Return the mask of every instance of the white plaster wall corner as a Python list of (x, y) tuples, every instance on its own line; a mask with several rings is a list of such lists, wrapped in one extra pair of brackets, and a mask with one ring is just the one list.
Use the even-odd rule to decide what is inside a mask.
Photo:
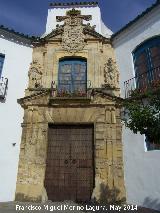
[[(1, 184), (0, 191), (0, 202), (10, 201), (14, 200), (16, 184), (18, 165), (19, 155), (21, 136), (21, 125), (23, 118), (23, 109), (17, 104), (17, 99), (24, 96), (24, 91), (27, 86), (28, 78), (29, 65), (32, 60), (32, 47), (27, 46), (20, 43), (16, 43), (10, 39), (0, 38), (0, 45), (3, 52), (5, 56), (4, 66), (2, 72), (2, 76), (8, 78), (8, 87), (6, 99), (6, 103), (0, 103), (0, 118), (1, 116), (0, 124), (1, 140), (0, 138), (1, 145), (0, 154), (1, 176), (1, 181), (6, 184)], [(16, 143), (16, 146), (12, 146), (13, 143)]]

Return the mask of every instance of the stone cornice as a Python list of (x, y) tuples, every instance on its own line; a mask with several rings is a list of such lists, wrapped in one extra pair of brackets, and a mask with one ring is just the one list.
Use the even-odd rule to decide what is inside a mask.
[[(88, 34), (103, 42), (106, 43), (111, 43), (111, 40), (110, 39), (105, 37), (94, 30), (93, 27), (87, 25), (83, 25), (84, 27), (83, 32), (85, 33), (83, 34)], [(57, 29), (53, 30), (51, 33), (40, 39), (33, 43), (42, 43), (47, 41), (51, 38), (53, 38), (58, 35), (62, 35), (63, 33), (63, 26), (57, 26)]]
[[(27, 108), (29, 106), (41, 106), (64, 107), (86, 107), (86, 106), (90, 107), (97, 106), (101, 107), (107, 105), (111, 105), (114, 103), (119, 104), (117, 103), (121, 103), (123, 99), (113, 94), (109, 91), (104, 91), (106, 90), (100, 88), (98, 89), (93, 89), (90, 98), (70, 98), (66, 99), (53, 97), (50, 96), (50, 89), (43, 89), (39, 91), (35, 91), (34, 93), (23, 98), (17, 100), (17, 101), (23, 108)], [(100, 102), (98, 98), (98, 103), (96, 100), (98, 97), (102, 99)], [(117, 91), (119, 91), (118, 88)], [(107, 103), (106, 101), (107, 99)]]
[(26, 96), (17, 100), (18, 104), (19, 104), (24, 108), (28, 105), (32, 104), (30, 105), (32, 105), (33, 101), (37, 101), (36, 104), (37, 105), (39, 105), (39, 102), (41, 102), (41, 98), (45, 96), (48, 97), (49, 93), (50, 95), (50, 90), (48, 89), (43, 89), (41, 90), (36, 92), (28, 96)]
[(40, 39), (40, 41), (45, 41), (49, 39), (58, 35), (62, 35), (63, 31), (63, 27), (56, 27), (58, 28), (54, 30), (49, 34), (44, 37), (45, 38)]
[(99, 95), (104, 98), (107, 98), (111, 100), (118, 101), (124, 101), (122, 100), (124, 99), (119, 96), (114, 95), (112, 92), (112, 90), (115, 91), (119, 92), (119, 89), (113, 89), (109, 90), (98, 88), (97, 89), (93, 89), (92, 93), (93, 97), (95, 95)]
[(92, 30), (90, 26), (85, 26), (84, 29), (84, 33), (87, 34), (88, 34), (98, 39), (99, 39), (105, 43), (111, 43), (111, 40), (110, 39), (105, 37), (97, 32), (93, 29)]

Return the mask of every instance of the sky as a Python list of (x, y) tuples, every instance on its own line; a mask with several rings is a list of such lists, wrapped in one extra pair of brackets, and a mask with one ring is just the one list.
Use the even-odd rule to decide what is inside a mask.
[[(50, 0), (0, 0), (0, 25), (4, 25), (6, 27), (14, 29), (14, 30), (25, 34), (38, 36), (43, 34), (45, 32), (45, 28), (47, 17), (48, 10), (49, 6), (49, 3), (62, 2), (60, 3), (67, 2), (79, 2), (80, 0)], [(126, 24), (140, 14), (147, 8), (157, 1), (155, 0), (98, 0), (101, 10), (103, 20), (106, 26), (110, 28), (114, 32), (115, 32), (122, 28)], [(85, 0), (83, 1), (89, 1)]]

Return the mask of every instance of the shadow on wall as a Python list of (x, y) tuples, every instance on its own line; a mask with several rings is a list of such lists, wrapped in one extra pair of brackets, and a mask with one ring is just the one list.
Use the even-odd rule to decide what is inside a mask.
[(1, 99), (0, 97), (0, 103), (5, 103), (6, 101), (6, 99)]
[(160, 199), (156, 199), (154, 200), (148, 197), (147, 197), (144, 199), (143, 206), (154, 209), (158, 210), (160, 213)]
[[(126, 201), (126, 199), (124, 198), (120, 199), (120, 190), (116, 188), (109, 189), (109, 187), (102, 183), (101, 182), (100, 186), (98, 199), (94, 198), (89, 202), (83, 204), (84, 208), (86, 205), (90, 207), (91, 205), (92, 211), (93, 211), (97, 213), (108, 212), (106, 209), (104, 211), (103, 207), (106, 207), (109, 211), (109, 205), (113, 204), (118, 205), (124, 204)], [(87, 212), (89, 211), (84, 211), (83, 209), (83, 212)], [(113, 211), (112, 209), (112, 212), (116, 212), (118, 211)]]
[(121, 198), (120, 200), (120, 190), (115, 187), (111, 189), (107, 188), (109, 187), (107, 186), (102, 183), (100, 185), (100, 193), (99, 200), (96, 201), (100, 204), (122, 204), (126, 201), (125, 198)]
[[(93, 212), (99, 213), (108, 212), (109, 209), (111, 204), (123, 206), (123, 204), (126, 204), (126, 199), (124, 198), (120, 199), (120, 190), (116, 188), (110, 189), (104, 184), (102, 183), (101, 182), (100, 187), (99, 199), (92, 198), (91, 202), (85, 203), (84, 206), (87, 205), (92, 206), (91, 209), (92, 207), (95, 211)], [(154, 200), (153, 200), (148, 197), (144, 199), (143, 206), (148, 207), (146, 208), (142, 207), (138, 207), (138, 211), (133, 211), (131, 212), (146, 213), (156, 213), (160, 212), (160, 203), (158, 199)], [(108, 210), (104, 210), (101, 206), (105, 206), (107, 209)], [(113, 210), (110, 212), (117, 212), (117, 210)], [(122, 213), (126, 212), (127, 211), (121, 210)], [(82, 211), (85, 212), (89, 212), (87, 211)], [(100, 207), (99, 208), (99, 209), (96, 208)], [(157, 210), (154, 210), (155, 209)]]

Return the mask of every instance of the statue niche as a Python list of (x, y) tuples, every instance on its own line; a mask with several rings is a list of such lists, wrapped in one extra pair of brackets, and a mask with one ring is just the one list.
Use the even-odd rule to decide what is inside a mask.
[(109, 58), (106, 63), (104, 67), (104, 83), (103, 87), (118, 88), (119, 86), (118, 87), (119, 83), (119, 74), (116, 66), (116, 62), (114, 62), (112, 58)]
[(39, 64), (37, 60), (34, 60), (31, 64), (30, 69), (28, 74), (29, 78), (29, 88), (33, 88), (35, 89), (42, 88), (42, 68), (40, 64)]

